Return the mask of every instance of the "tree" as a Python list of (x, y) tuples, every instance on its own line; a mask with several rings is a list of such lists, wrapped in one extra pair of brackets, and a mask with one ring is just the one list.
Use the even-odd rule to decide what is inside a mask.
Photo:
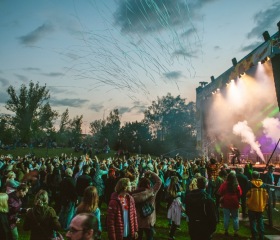
[(61, 118), (59, 130), (58, 132), (61, 133), (65, 132), (65, 131), (69, 126), (70, 121), (69, 116), (69, 111), (67, 107), (65, 111), (65, 112), (62, 113)]
[(40, 86), (38, 82), (35, 85), (31, 80), (28, 89), (26, 85), (22, 84), (19, 91), (18, 96), (15, 89), (13, 86), (9, 86), (7, 90), (8, 94), (10, 98), (5, 105), (6, 109), (11, 111), (16, 114), (13, 118), (13, 124), (22, 142), (28, 143), (30, 140), (32, 128), (34, 133), (34, 131), (42, 130), (45, 128), (53, 128), (53, 122), (56, 118), (58, 113), (52, 110), (48, 102), (50, 96), (49, 91), (46, 87), (46, 85)]
[(151, 139), (151, 135), (149, 130), (149, 126), (143, 121), (139, 122), (135, 121), (137, 122), (127, 122), (120, 130), (120, 134), (119, 138), (122, 142), (126, 149), (132, 152), (137, 152), (140, 144), (143, 149), (147, 149), (147, 145)]
[(11, 115), (5, 114), (0, 114), (0, 139), (1, 141), (0, 148), (2, 143), (7, 144), (12, 144), (16, 137), (14, 129), (12, 125), (12, 119)]
[(82, 126), (83, 120), (82, 122), (83, 116), (82, 114), (81, 116), (77, 116), (75, 117), (71, 120), (70, 121), (70, 125), (69, 130), (71, 131), (71, 135), (73, 140), (75, 144), (79, 143), (81, 139), (82, 130)]
[(114, 109), (114, 110), (110, 112), (109, 116), (104, 120), (96, 120), (90, 123), (90, 130), (94, 137), (97, 141), (101, 141), (107, 139), (111, 147), (115, 145), (118, 139), (119, 132), (121, 123), (118, 109)]
[(173, 148), (185, 146), (187, 141), (191, 140), (192, 141), (194, 137), (192, 134), (195, 127), (195, 107), (194, 103), (185, 104), (185, 99), (182, 99), (180, 96), (174, 97), (169, 93), (167, 95), (152, 102), (152, 105), (148, 107), (144, 114), (144, 121), (149, 125), (150, 129), (153, 133), (154, 138), (158, 141), (165, 142), (169, 148)]
[(96, 135), (100, 134), (102, 130), (105, 126), (106, 125), (106, 121), (104, 120), (98, 119), (100, 120), (96, 120), (90, 123), (90, 132), (97, 137)]

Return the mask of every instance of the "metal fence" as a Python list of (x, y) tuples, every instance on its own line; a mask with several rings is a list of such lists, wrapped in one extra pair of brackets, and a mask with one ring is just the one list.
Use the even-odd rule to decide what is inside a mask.
[(269, 196), (267, 212), (266, 210), (264, 214), (265, 223), (266, 223), (270, 226), (279, 230), (280, 230), (280, 186), (267, 185), (268, 187), (268, 192)]

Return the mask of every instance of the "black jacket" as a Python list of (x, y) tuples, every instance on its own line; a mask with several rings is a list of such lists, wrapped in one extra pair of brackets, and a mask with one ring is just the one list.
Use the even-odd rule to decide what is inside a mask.
[(76, 202), (77, 200), (77, 195), (75, 187), (75, 182), (73, 178), (69, 176), (65, 176), (67, 177), (64, 177), (60, 184), (60, 196), (61, 204), (65, 206), (66, 205), (70, 202)]
[(78, 195), (78, 196), (82, 197), (84, 193), (84, 191), (88, 186), (92, 186), (93, 184), (92, 179), (89, 175), (85, 174), (83, 174), (77, 178), (76, 187), (76, 191)]
[(218, 218), (215, 203), (208, 193), (207, 194), (205, 190), (197, 189), (189, 192), (186, 196), (186, 213), (189, 218), (189, 231), (191, 238), (200, 236), (200, 239), (207, 239), (216, 231), (216, 227), (218, 220)]

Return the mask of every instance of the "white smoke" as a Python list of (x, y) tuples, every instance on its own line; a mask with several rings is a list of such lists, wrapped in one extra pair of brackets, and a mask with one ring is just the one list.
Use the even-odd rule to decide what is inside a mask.
[[(280, 137), (280, 123), (279, 119), (275, 118), (267, 118), (262, 121), (262, 122), (264, 130), (263, 131), (266, 136), (266, 137), (271, 139), (273, 143), (277, 143)], [(279, 145), (278, 147), (280, 147)]]
[(248, 126), (247, 121), (242, 121), (244, 122), (239, 122), (233, 126), (233, 133), (241, 137), (242, 142), (248, 143), (251, 147), (257, 154), (261, 159), (264, 163), (265, 162), (264, 157), (260, 149), (260, 146), (257, 141), (256, 143), (256, 138), (251, 128)]

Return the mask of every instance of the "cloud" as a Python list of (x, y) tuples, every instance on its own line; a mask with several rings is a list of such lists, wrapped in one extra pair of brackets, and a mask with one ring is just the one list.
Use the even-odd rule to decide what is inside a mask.
[(265, 10), (263, 10), (255, 14), (254, 19), (254, 20), (256, 23), (256, 27), (253, 28), (247, 35), (248, 38), (260, 37), (263, 32), (267, 30), (267, 26), (271, 26), (272, 25), (279, 20), (279, 16), (280, 2), (278, 1), (276, 1), (271, 7)]
[(54, 31), (54, 29), (52, 25), (48, 23), (46, 24), (44, 24), (35, 29), (35, 30), (24, 36), (19, 37), (20, 43), (24, 45), (29, 45), (27, 46), (34, 44), (39, 41), (43, 38), (49, 33)]
[(80, 107), (85, 103), (89, 101), (85, 99), (67, 99), (69, 98), (61, 99), (54, 99), (52, 97), (50, 101), (52, 105), (57, 106), (61, 106), (76, 107)]
[(136, 101), (132, 104), (135, 105), (131, 108), (131, 112), (132, 110), (136, 110), (137, 113), (144, 113), (145, 110), (147, 110), (147, 106), (142, 104), (140, 104), (140, 101)]
[(250, 52), (257, 48), (259, 46), (261, 46), (259, 45), (263, 43), (261, 42), (255, 42), (251, 44), (246, 46), (243, 46), (241, 49), (242, 52)]
[(23, 68), (23, 70), (30, 71), (40, 71), (40, 68), (29, 67), (27, 68)]
[(18, 74), (15, 74), (15, 75), (20, 81), (24, 82), (28, 82), (28, 78), (26, 76)]
[(50, 73), (46, 73), (42, 74), (42, 75), (50, 77), (57, 77), (64, 76), (64, 74), (62, 73), (56, 72), (52, 72)]
[(103, 107), (103, 105), (99, 104), (91, 104), (89, 107), (89, 109), (95, 111), (96, 112), (100, 112), (100, 111)]
[[(180, 0), (163, 0), (143, 1), (127, 0), (125, 1), (119, 1), (119, 5), (114, 15), (116, 25), (120, 26), (122, 32), (141, 33), (145, 33), (157, 31), (166, 28), (171, 28), (175, 26), (179, 26), (186, 23), (186, 21), (189, 21), (189, 13), (188, 8), (191, 4), (187, 5), (186, 1)], [(196, 5), (191, 5), (194, 7)]]
[(189, 29), (180, 35), (183, 37), (187, 37), (195, 33), (197, 31), (193, 28)]
[(173, 52), (174, 57), (175, 56), (191, 57), (197, 57), (191, 53), (193, 52), (189, 52), (185, 49), (180, 49)]
[(181, 76), (182, 78), (182, 72), (180, 71), (170, 71), (172, 72), (164, 73), (164, 76), (169, 79), (176, 79), (176, 80), (180, 78)]
[(125, 107), (119, 107), (118, 109), (120, 114), (128, 113), (131, 112), (131, 108)]
[(2, 88), (5, 88), (9, 86), (9, 81), (8, 80), (4, 78), (0, 78), (0, 82), (2, 86)]
[(0, 103), (5, 103), (6, 105), (6, 103), (9, 98), (9, 96), (7, 92), (5, 91), (0, 91)]
[(64, 87), (50, 86), (48, 86), (48, 90), (49, 89), (51, 93), (56, 94), (58, 94), (68, 92), (67, 89), (66, 91)]

